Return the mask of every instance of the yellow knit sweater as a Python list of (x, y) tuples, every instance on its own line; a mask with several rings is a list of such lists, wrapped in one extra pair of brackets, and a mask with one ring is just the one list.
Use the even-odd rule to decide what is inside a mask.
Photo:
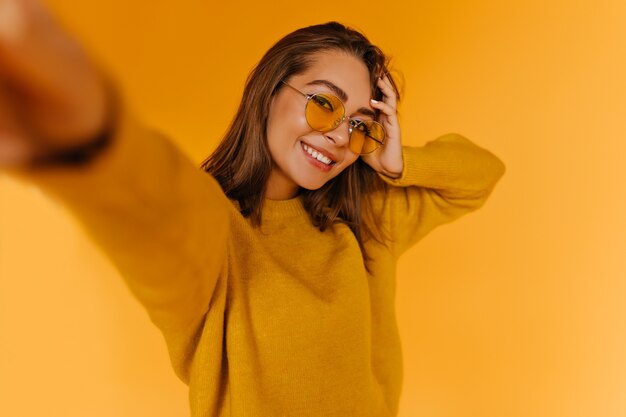
[(401, 347), (394, 310), (396, 260), (401, 254), (435, 228), (481, 207), (506, 169), (503, 163), (493, 154), (455, 133), (444, 135), (420, 147), (403, 146), (404, 170), (399, 180), (380, 176), (393, 186), (380, 221), (388, 227), (395, 242), (388, 248), (368, 242), (372, 275), (366, 272), (358, 243), (346, 225), (338, 225), (322, 233), (312, 225), (299, 197), (284, 201), (265, 200), (261, 229), (256, 229), (237, 211), (237, 204), (227, 198), (214, 178), (198, 168), (167, 139), (143, 126), (125, 110), (112, 146), (83, 168), (51, 167), (34, 171), (13, 171), (36, 184), (75, 215), (84, 229), (108, 256), (165, 337), (174, 371), (189, 386), (192, 417), (225, 416), (250, 417), (293, 416), (303, 417), (396, 416), (403, 377)]

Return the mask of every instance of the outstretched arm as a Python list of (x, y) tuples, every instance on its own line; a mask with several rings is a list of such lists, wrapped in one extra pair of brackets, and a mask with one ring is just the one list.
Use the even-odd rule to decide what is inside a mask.
[[(199, 169), (165, 137), (143, 126), (126, 106), (119, 94), (111, 94), (103, 77), (74, 39), (66, 35), (37, 0), (0, 0), (0, 46), (0, 167), (6, 172), (36, 185), (67, 208), (118, 269), (134, 294), (146, 308), (152, 320), (164, 333), (178, 372), (190, 356), (189, 348), (211, 304), (214, 292), (224, 274), (231, 205), (214, 178)], [(82, 149), (91, 149), (86, 158), (74, 158)], [(90, 146), (94, 137), (102, 139), (99, 146)], [(82, 164), (69, 163), (82, 159)]]

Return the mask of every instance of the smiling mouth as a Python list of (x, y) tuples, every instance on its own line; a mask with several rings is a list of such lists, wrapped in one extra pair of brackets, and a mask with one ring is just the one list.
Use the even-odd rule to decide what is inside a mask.
[(301, 146), (305, 153), (314, 160), (325, 166), (330, 167), (334, 166), (337, 163), (334, 160), (322, 154), (309, 145), (301, 141)]
[[(300, 147), (304, 157), (307, 162), (318, 170), (325, 173), (331, 172), (336, 164), (337, 163), (324, 156), (318, 154), (315, 158), (309, 151), (314, 152), (312, 148), (307, 144), (301, 141), (300, 143)], [(325, 163), (329, 161), (331, 162), (329, 164)], [(317, 159), (321, 158), (323, 161)]]

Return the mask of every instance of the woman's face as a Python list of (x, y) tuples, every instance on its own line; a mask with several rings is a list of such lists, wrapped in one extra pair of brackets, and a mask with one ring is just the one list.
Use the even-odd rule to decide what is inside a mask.
[[(292, 198), (296, 195), (300, 187), (311, 190), (317, 189), (336, 176), (357, 159), (359, 155), (352, 152), (349, 148), (349, 129), (348, 120), (344, 121), (332, 131), (323, 133), (313, 130), (307, 123), (305, 115), (306, 98), (293, 89), (283, 85), (271, 102), (268, 118), (267, 129), (268, 144), (273, 162), (273, 167), (267, 185), (266, 198), (277, 200)], [(329, 93), (342, 98), (337, 89), (345, 93), (344, 102), (347, 117), (357, 117), (362, 120), (373, 119), (374, 110), (370, 105), (370, 76), (366, 65), (359, 59), (344, 52), (332, 50), (317, 53), (312, 56), (314, 62), (307, 71), (296, 75), (285, 81), (305, 94), (320, 93)], [(333, 162), (328, 166), (310, 155), (306, 147), (330, 157)]]

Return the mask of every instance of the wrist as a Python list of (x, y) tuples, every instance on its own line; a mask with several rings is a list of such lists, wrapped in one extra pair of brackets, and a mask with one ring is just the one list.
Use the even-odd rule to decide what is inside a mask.
[(89, 138), (80, 141), (81, 145), (64, 148), (58, 148), (48, 147), (32, 158), (28, 165), (32, 168), (38, 168), (57, 165), (70, 166), (83, 166), (93, 159), (109, 146), (115, 136), (119, 113), (118, 97), (115, 89), (108, 79), (105, 83), (106, 97), (106, 110), (104, 120), (99, 131)]
[(381, 174), (382, 174), (389, 178), (393, 179), (397, 179), (401, 177), (401, 173), (396, 174), (394, 173), (381, 172)]
[(107, 126), (106, 128), (88, 142), (78, 147), (74, 147), (69, 149), (64, 149), (48, 151), (32, 159), (30, 163), (31, 167), (35, 168), (52, 165), (65, 165), (78, 166), (83, 165), (91, 160), (104, 149), (108, 146), (113, 136), (111, 127)]
[(383, 169), (383, 170), (380, 171), (380, 173), (392, 179), (397, 179), (401, 177), (402, 173), (403, 172), (396, 173), (388, 171)]

